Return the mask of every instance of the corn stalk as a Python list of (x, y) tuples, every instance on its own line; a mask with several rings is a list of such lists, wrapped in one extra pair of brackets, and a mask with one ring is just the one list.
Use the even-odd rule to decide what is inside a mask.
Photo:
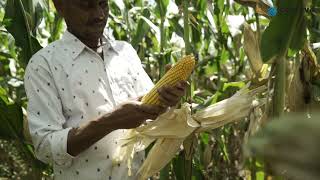
[[(288, 31), (288, 36), (283, 38), (288, 38), (284, 47), (283, 45), (282, 47), (279, 54), (278, 55), (276, 63), (276, 69), (275, 84), (273, 104), (273, 117), (279, 117), (283, 115), (285, 107), (285, 97), (286, 79), (287, 81), (286, 72), (286, 66), (287, 62), (286, 60), (287, 52), (293, 38), (294, 32), (297, 25), (298, 19), (301, 17), (297, 16), (294, 16), (294, 20), (292, 24), (291, 25), (289, 33)], [(297, 9), (301, 11), (301, 9), (297, 8)]]
[[(192, 167), (193, 151), (193, 147), (194, 139), (196, 138), (194, 133), (193, 133), (183, 142), (184, 148), (184, 172), (185, 176), (184, 176), (186, 180), (191, 180), (192, 176)], [(183, 4), (184, 32), (185, 52), (186, 56), (192, 53), (191, 45), (190, 40), (190, 35), (189, 16), (189, 10), (188, 12), (189, 5), (189, 1), (187, 0), (183, 0)], [(192, 84), (188, 87), (187, 94), (187, 100), (191, 105), (192, 99)], [(191, 77), (191, 84), (192, 82), (192, 75)]]
[[(168, 4), (166, 0), (158, 0), (156, 1), (159, 7), (160, 15), (160, 51), (159, 56), (160, 54), (159, 63), (159, 79), (164, 76), (165, 72), (166, 59), (165, 55), (166, 55), (165, 49), (166, 51), (166, 32), (164, 24), (166, 18), (167, 6)], [(169, 179), (170, 164), (169, 162), (160, 172), (160, 180), (164, 180)]]
[(166, 61), (166, 56), (165, 58), (166, 52), (166, 30), (164, 24), (166, 18), (166, 14), (167, 10), (168, 2), (167, 0), (157, 0), (157, 3), (159, 7), (160, 15), (160, 51), (159, 56), (160, 54), (159, 65), (159, 80), (165, 73), (165, 66), (167, 62)]

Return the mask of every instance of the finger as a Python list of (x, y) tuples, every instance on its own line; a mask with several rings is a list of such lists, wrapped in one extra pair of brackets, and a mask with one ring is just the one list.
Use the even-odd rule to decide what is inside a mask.
[(163, 107), (159, 114), (162, 114), (166, 112), (168, 108), (168, 106), (161, 106)]
[(177, 99), (169, 99), (163, 96), (159, 96), (159, 100), (164, 104), (168, 106), (173, 106), (178, 102)]
[(159, 95), (170, 101), (171, 99), (175, 99), (179, 98), (179, 96), (174, 94), (174, 93), (170, 91), (173, 91), (173, 88), (167, 87), (166, 88), (162, 88), (158, 90)]
[(171, 96), (176, 96), (176, 98), (179, 98), (185, 94), (185, 89), (183, 88), (181, 89), (175, 86), (176, 87), (169, 87), (161, 89), (160, 91), (163, 91), (165, 93), (173, 95)]
[(151, 115), (146, 118), (148, 119), (152, 119), (153, 120), (158, 119), (156, 118), (160, 115)]
[(140, 104), (139, 110), (143, 112), (150, 115), (158, 115), (162, 112), (165, 107), (158, 105), (152, 105), (142, 104), (141, 106)]
[(175, 100), (178, 100), (183, 96), (185, 95), (185, 89), (181, 89), (174, 87), (168, 87), (170, 88), (165, 88), (160, 90), (161, 94), (161, 95), (167, 97), (170, 101), (171, 99)]
[(128, 99), (128, 101), (142, 101), (140, 100), (144, 97), (143, 96), (139, 96), (137, 97), (133, 97)]
[(137, 97), (137, 101), (141, 101), (144, 96), (144, 95)]
[(172, 68), (172, 64), (166, 64), (165, 67), (165, 72), (167, 72)]
[(181, 80), (183, 81), (179, 81), (176, 86), (177, 87), (181, 89), (186, 89), (188, 87), (189, 83), (187, 81)]
[(165, 112), (166, 112), (167, 108), (168, 107), (161, 106), (160, 108), (160, 112), (159, 110), (158, 114), (153, 114), (148, 116), (147, 119), (152, 119), (153, 120), (157, 119), (157, 117)]

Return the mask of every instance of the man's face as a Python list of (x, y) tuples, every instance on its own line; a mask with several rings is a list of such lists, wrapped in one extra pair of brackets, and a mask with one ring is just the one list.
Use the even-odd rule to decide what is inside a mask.
[(109, 12), (108, 0), (63, 0), (63, 8), (62, 12), (67, 25), (69, 30), (79, 38), (85, 40), (91, 40), (100, 38), (102, 34), (108, 19)]

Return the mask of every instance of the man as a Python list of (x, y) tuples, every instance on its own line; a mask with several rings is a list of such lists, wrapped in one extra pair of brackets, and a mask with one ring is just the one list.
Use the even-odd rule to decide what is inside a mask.
[[(127, 129), (138, 127), (147, 119), (154, 119), (165, 111), (167, 107), (176, 105), (184, 94), (186, 87), (186, 82), (182, 82), (173, 87), (167, 87), (158, 90), (161, 100), (166, 106), (143, 105), (138, 101), (140, 97), (149, 91), (154, 85), (142, 67), (141, 62), (135, 51), (130, 44), (122, 41), (112, 41), (103, 35), (104, 30), (108, 17), (108, 2), (104, 0), (53, 0), (59, 13), (66, 21), (67, 29), (61, 40), (52, 43), (35, 54), (30, 60), (26, 69), (25, 78), (25, 87), (28, 99), (28, 116), (30, 133), (33, 141), (37, 158), (44, 162), (53, 165), (55, 179), (135, 179), (134, 175), (128, 178), (126, 162), (112, 166), (112, 158), (119, 141)], [(137, 171), (144, 159), (144, 152), (136, 153), (133, 164), (133, 173)]]

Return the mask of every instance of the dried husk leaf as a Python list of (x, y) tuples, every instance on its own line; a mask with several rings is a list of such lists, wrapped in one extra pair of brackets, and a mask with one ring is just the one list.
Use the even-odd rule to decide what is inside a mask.
[[(242, 118), (246, 116), (252, 107), (252, 102), (255, 94), (263, 91), (267, 88), (261, 87), (249, 91), (247, 86), (230, 98), (210, 106), (192, 116), (191, 115), (190, 105), (187, 103), (183, 104), (180, 109), (171, 110), (160, 116), (154, 121), (144, 126), (129, 131), (125, 139), (121, 142), (122, 146), (117, 151), (114, 158), (114, 163), (126, 159), (127, 161), (129, 170), (131, 170), (131, 162), (136, 151), (144, 150), (152, 141), (156, 140), (156, 142), (149, 153), (148, 157), (139, 170), (139, 177), (144, 180), (159, 171), (174, 157), (176, 153), (180, 151), (180, 147), (184, 140), (193, 133), (220, 127), (226, 124)], [(192, 148), (192, 144), (191, 142), (190, 148)]]
[(260, 48), (260, 44), (259, 42), (257, 33), (252, 30), (250, 26), (246, 23), (244, 25), (244, 33), (243, 31), (244, 37), (244, 50), (248, 58), (250, 65), (251, 69), (255, 75), (254, 77), (254, 81), (260, 82), (267, 78), (268, 76), (268, 65), (263, 63), (261, 56)]
[(159, 139), (158, 139), (153, 147), (149, 152), (148, 156), (141, 167), (138, 172), (138, 179), (143, 180), (144, 180), (156, 173), (161, 169), (169, 162), (171, 161), (171, 160), (179, 150), (184, 140), (185, 139), (169, 138), (161, 138)]
[(304, 95), (305, 89), (303, 83), (304, 83), (301, 79), (301, 73), (300, 68), (301, 70), (301, 65), (300, 61), (295, 63), (299, 63), (297, 67), (291, 68), (289, 69), (292, 69), (292, 73), (291, 71), (288, 79), (289, 81), (289, 86), (287, 89), (287, 107), (290, 112), (304, 111), (306, 110), (305, 107)]
[(249, 60), (250, 66), (252, 70), (255, 74), (259, 74), (260, 71), (262, 67), (263, 63), (260, 52), (260, 49), (257, 35), (251, 28), (247, 23), (244, 23), (244, 30), (243, 34), (244, 38), (244, 50)]
[(270, 5), (268, 5), (262, 0), (236, 0), (234, 1), (242, 5), (254, 8), (256, 12), (257, 13), (266, 17), (269, 17), (268, 12), (269, 7), (270, 9)]
[(205, 148), (204, 152), (203, 153), (203, 164), (206, 169), (209, 165), (210, 165), (212, 157), (212, 148), (214, 148), (210, 145), (207, 145)]

